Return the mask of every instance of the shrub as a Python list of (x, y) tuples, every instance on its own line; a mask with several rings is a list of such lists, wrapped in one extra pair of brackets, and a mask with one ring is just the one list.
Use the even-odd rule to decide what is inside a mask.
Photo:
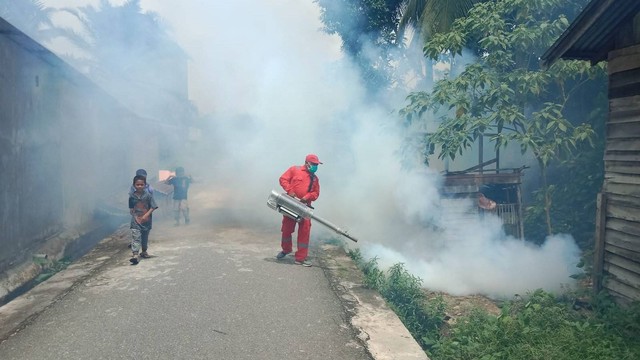
[(607, 293), (601, 293), (592, 300), (593, 311), (582, 308), (574, 309), (575, 299), (565, 294), (560, 298), (539, 289), (523, 297), (517, 297), (501, 304), (501, 314), (495, 316), (482, 309), (475, 309), (468, 315), (460, 317), (454, 324), (445, 324), (445, 304), (441, 296), (429, 301), (421, 285), (421, 279), (410, 274), (402, 264), (396, 264), (385, 273), (378, 268), (376, 258), (365, 261), (359, 251), (355, 250), (348, 253), (365, 275), (365, 286), (378, 290), (402, 321), (412, 335), (433, 360), (450, 359), (454, 360), (477, 359), (533, 360), (538, 359), (615, 360), (640, 359), (640, 304), (633, 304), (626, 308), (619, 307)]
[(611, 331), (603, 319), (588, 312), (584, 313), (573, 310), (568, 303), (559, 302), (554, 296), (541, 290), (537, 290), (525, 299), (520, 298), (507, 302), (503, 305), (501, 314), (496, 317), (480, 311), (460, 320), (450, 330), (449, 336), (441, 338), (439, 343), (433, 349), (433, 359), (507, 359), (511, 360), (552, 359), (637, 359), (640, 352), (640, 344), (631, 337), (626, 337)]

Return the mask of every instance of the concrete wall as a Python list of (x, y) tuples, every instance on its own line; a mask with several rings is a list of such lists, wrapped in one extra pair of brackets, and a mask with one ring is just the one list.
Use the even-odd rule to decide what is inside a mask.
[(0, 268), (0, 275), (9, 268), (29, 259), (46, 239), (70, 228), (80, 228), (92, 219), (99, 204), (117, 199), (126, 205), (126, 192), (137, 167), (144, 167), (152, 171), (157, 169), (158, 142), (151, 120), (139, 118), (56, 56), (0, 18)]

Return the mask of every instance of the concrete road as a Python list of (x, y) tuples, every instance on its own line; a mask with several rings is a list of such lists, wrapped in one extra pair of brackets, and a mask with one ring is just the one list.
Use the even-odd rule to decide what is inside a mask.
[(274, 228), (257, 230), (230, 223), (221, 210), (212, 209), (198, 213), (194, 210), (192, 224), (175, 228), (168, 216), (156, 216), (150, 239), (149, 251), (154, 258), (142, 260), (138, 266), (129, 265), (126, 239), (113, 239), (110, 246), (122, 247), (99, 270), (74, 287), (22, 329), (0, 345), (0, 359), (314, 359), (371, 359), (349, 325), (339, 299), (330, 288), (323, 269), (318, 266), (307, 268), (294, 264), (291, 255), (281, 261), (274, 260), (278, 249), (278, 215), (274, 214)]
[(339, 246), (320, 245), (312, 236), (311, 259), (315, 265), (310, 268), (295, 265), (291, 256), (279, 261), (274, 258), (279, 250), (279, 215), (273, 211), (273, 221), (266, 224), (255, 221), (237, 222), (224, 207), (224, 196), (200, 184), (191, 195), (192, 224), (175, 228), (168, 205), (155, 214), (149, 250), (153, 257), (133, 267), (129, 262), (130, 253), (127, 247), (130, 236), (127, 224), (102, 241), (89, 253), (46, 281), (0, 308), (0, 359), (273, 359), (428, 360), (426, 355), (378, 293), (363, 286), (362, 274)]

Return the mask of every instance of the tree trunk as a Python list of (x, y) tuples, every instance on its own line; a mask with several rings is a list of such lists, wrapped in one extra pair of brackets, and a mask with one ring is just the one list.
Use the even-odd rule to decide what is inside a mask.
[(551, 208), (552, 202), (550, 190), (548, 185), (547, 176), (547, 167), (541, 161), (539, 162), (541, 173), (541, 178), (543, 186), (544, 192), (544, 205), (545, 217), (547, 228), (547, 234), (552, 236), (552, 232), (551, 213)]

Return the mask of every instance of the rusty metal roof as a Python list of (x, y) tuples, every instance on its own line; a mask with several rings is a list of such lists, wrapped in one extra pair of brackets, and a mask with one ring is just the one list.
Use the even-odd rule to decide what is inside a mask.
[(567, 59), (589, 60), (594, 64), (607, 58), (608, 52), (614, 48), (613, 38), (622, 24), (628, 21), (640, 11), (640, 0), (592, 0), (551, 47), (541, 57), (543, 66), (548, 66), (560, 58)]

